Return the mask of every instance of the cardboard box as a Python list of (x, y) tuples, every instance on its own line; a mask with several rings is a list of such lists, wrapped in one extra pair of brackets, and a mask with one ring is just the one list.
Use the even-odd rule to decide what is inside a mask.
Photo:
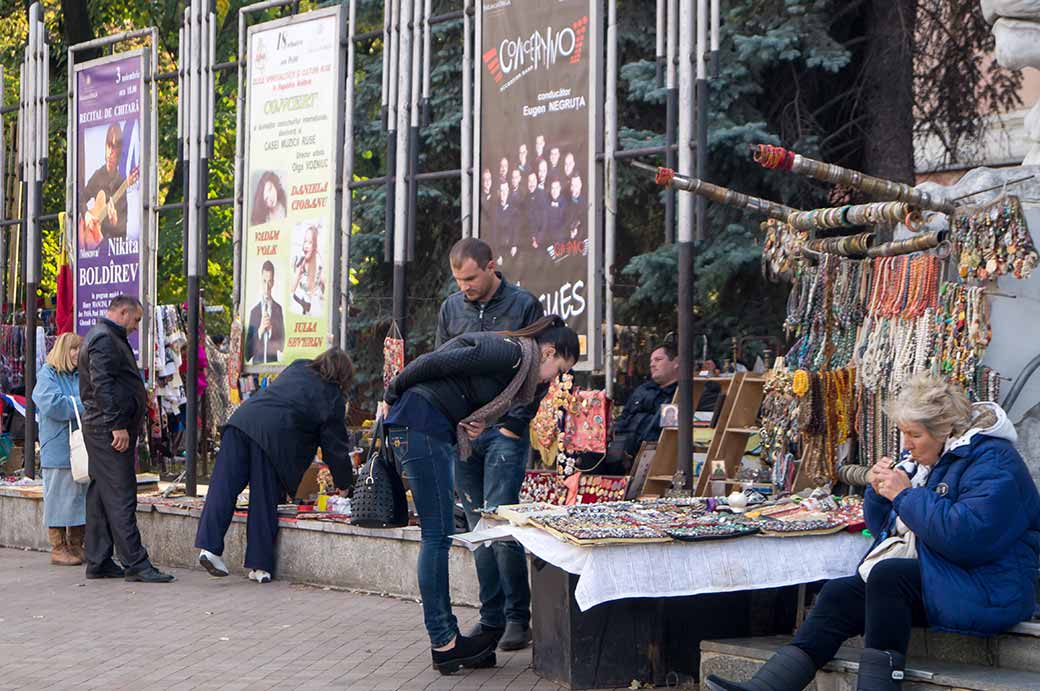
[(304, 501), (311, 501), (315, 498), (319, 491), (318, 476), (319, 471), (324, 465), (313, 461), (306, 471), (294, 496), (294, 499)]

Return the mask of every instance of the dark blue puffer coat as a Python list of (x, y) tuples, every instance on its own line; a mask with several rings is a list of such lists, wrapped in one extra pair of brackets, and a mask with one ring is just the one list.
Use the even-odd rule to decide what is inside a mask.
[(984, 404), (998, 414), (998, 423), (984, 430), (973, 430), (953, 443), (928, 475), (926, 486), (904, 490), (891, 502), (867, 488), (864, 510), (870, 532), (879, 537), (891, 529), (897, 514), (916, 536), (928, 622), (933, 630), (985, 636), (998, 634), (1031, 617), (1037, 606), (1037, 578), (1040, 565), (1040, 496), (1026, 466), (1013, 444), (1017, 436), (1005, 413), (995, 404)]

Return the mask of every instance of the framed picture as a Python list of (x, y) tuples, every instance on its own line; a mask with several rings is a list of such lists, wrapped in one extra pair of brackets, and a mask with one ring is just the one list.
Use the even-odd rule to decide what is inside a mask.
[(660, 409), (661, 421), (661, 426), (664, 428), (678, 428), (678, 406), (674, 404), (663, 404)]
[(644, 441), (636, 455), (633, 465), (631, 474), (624, 497), (625, 500), (634, 500), (642, 494), (644, 486), (652, 468), (658, 445), (656, 441)]

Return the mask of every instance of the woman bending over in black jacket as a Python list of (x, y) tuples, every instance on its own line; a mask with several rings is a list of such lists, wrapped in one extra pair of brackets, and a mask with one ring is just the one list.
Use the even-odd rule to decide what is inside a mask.
[(446, 675), (461, 668), (493, 665), (497, 636), (493, 631), (470, 638), (461, 635), (450, 605), (448, 565), (454, 510), (454, 447), (457, 443), (459, 457), (468, 457), (470, 441), (515, 404), (530, 402), (539, 383), (548, 382), (573, 367), (579, 355), (578, 336), (556, 315), (544, 318), (519, 331), (471, 333), (459, 336), (412, 362), (391, 383), (384, 400), (391, 406), (385, 420), (389, 445), (408, 482), (421, 523), (421, 545), (418, 563), (418, 580), (423, 602), (424, 620), (431, 641), (433, 666)]
[(248, 483), (250, 489), (245, 566), (250, 569), (249, 578), (260, 583), (271, 581), (275, 560), (274, 548), (278, 525), (277, 507), (283, 497), (295, 493), (319, 446), (338, 489), (345, 490), (353, 486), (353, 471), (349, 456), (345, 402), (353, 382), (353, 365), (348, 355), (340, 348), (331, 348), (313, 360), (297, 360), (284, 370), (272, 383), (255, 394), (236, 410), (225, 427), (198, 529), (195, 546), (200, 548), (199, 562), (213, 576), (228, 576), (228, 569), (222, 558), (225, 534), (231, 522), (238, 496)]

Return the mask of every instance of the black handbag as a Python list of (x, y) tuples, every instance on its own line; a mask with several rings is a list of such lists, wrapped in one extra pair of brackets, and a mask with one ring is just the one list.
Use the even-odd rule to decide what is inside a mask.
[(404, 485), (391, 454), (384, 427), (380, 419), (374, 428), (366, 462), (360, 469), (351, 500), (351, 524), (362, 527), (379, 529), (403, 527), (408, 525), (408, 507)]

